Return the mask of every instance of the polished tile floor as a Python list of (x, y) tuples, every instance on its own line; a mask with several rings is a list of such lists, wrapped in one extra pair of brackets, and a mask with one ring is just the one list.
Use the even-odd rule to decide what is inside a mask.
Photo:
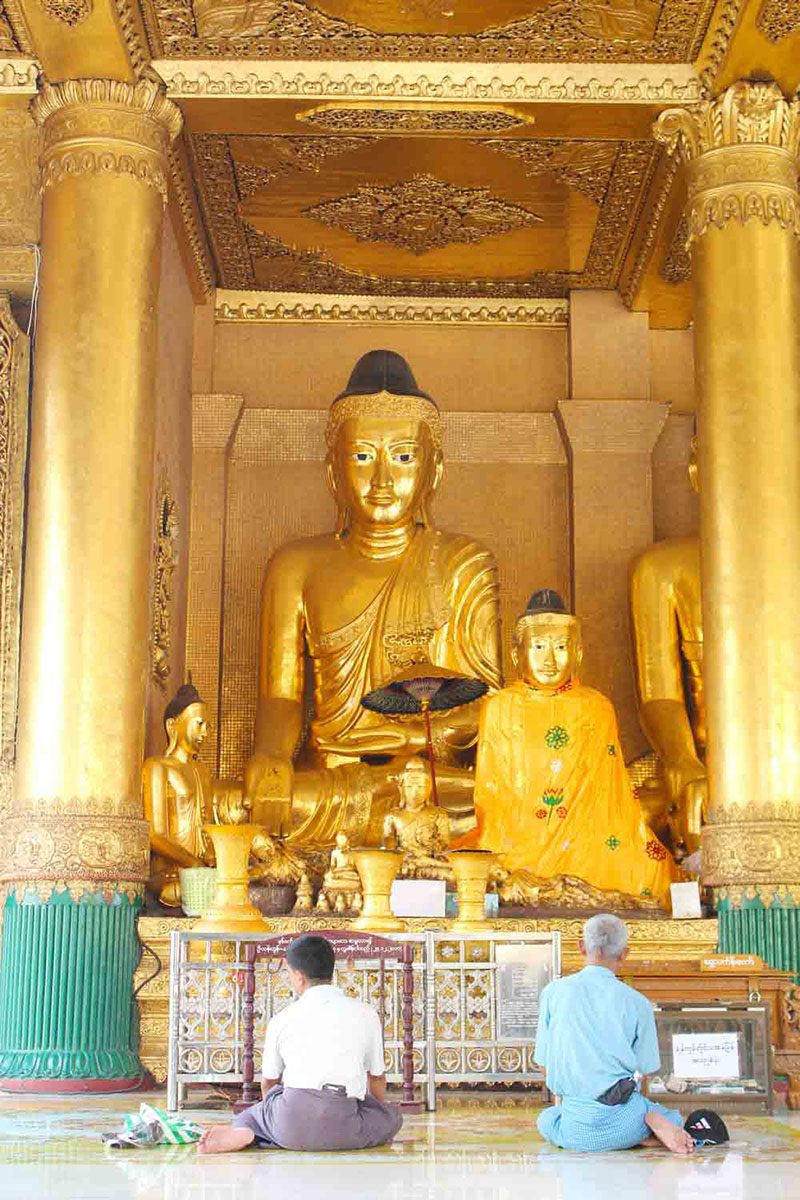
[[(800, 1116), (782, 1110), (773, 1118), (732, 1118), (729, 1147), (698, 1152), (691, 1160), (679, 1160), (650, 1149), (589, 1156), (554, 1150), (542, 1142), (535, 1129), (536, 1108), (525, 1097), (449, 1098), (435, 1115), (409, 1116), (396, 1143), (380, 1150), (339, 1154), (297, 1154), (264, 1150), (204, 1159), (191, 1147), (128, 1151), (106, 1150), (99, 1133), (116, 1129), (124, 1112), (137, 1110), (141, 1095), (103, 1099), (24, 1099), (0, 1094), (0, 1197), (4, 1200), (273, 1200), (337, 1200), (373, 1197), (389, 1200), (723, 1200), (800, 1200)], [(193, 1114), (208, 1122), (225, 1119), (221, 1113)], [(163, 1096), (147, 1096), (158, 1105)]]

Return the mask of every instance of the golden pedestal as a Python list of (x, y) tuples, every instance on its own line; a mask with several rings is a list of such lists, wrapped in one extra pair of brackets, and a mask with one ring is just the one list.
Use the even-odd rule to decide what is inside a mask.
[(453, 929), (459, 932), (480, 931), (487, 928), (486, 920), (485, 903), (489, 872), (495, 861), (495, 855), (489, 850), (466, 849), (449, 852), (446, 856), (455, 872), (458, 901), (458, 917), (453, 924)]
[(251, 824), (233, 825), (210, 825), (203, 826), (204, 831), (213, 841), (217, 862), (217, 884), (211, 908), (202, 916), (195, 928), (199, 931), (210, 933), (254, 933), (267, 932), (270, 928), (258, 910), (250, 903), (248, 891), (248, 865), (251, 846), (260, 826)]
[(391, 888), (402, 863), (403, 855), (398, 852), (380, 849), (364, 849), (355, 851), (353, 855), (363, 885), (363, 902), (362, 913), (353, 923), (353, 928), (367, 932), (397, 932), (406, 930), (405, 923), (392, 915), (390, 904)]

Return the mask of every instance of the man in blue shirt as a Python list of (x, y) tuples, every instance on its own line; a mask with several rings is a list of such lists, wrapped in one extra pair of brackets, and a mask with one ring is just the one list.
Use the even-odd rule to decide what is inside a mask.
[(541, 1113), (537, 1127), (547, 1140), (564, 1149), (595, 1151), (629, 1148), (655, 1139), (676, 1154), (690, 1154), (694, 1147), (693, 1138), (684, 1130), (680, 1114), (647, 1100), (638, 1089), (638, 1079), (657, 1070), (660, 1063), (654, 1014), (648, 999), (615, 977), (628, 953), (626, 923), (613, 915), (601, 914), (586, 921), (580, 946), (587, 963), (579, 973), (551, 982), (542, 993), (535, 1054), (536, 1061), (545, 1068), (547, 1085), (560, 1102)]

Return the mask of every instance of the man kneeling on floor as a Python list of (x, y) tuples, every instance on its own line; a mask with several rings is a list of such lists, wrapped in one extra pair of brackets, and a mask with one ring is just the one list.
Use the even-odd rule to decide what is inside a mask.
[(378, 1013), (365, 1003), (349, 998), (333, 985), (334, 953), (331, 943), (323, 937), (309, 934), (295, 938), (287, 948), (286, 962), (290, 986), (298, 999), (275, 1015), (268, 1025), (262, 1061), (262, 1100), (235, 1117), (232, 1126), (207, 1129), (198, 1146), (202, 1153), (237, 1151), (252, 1145), (296, 1150), (329, 1150), (362, 1149), (390, 1142), (403, 1124), (398, 1107), (385, 1103), (386, 1086), (382, 1031)]
[(628, 953), (626, 924), (614, 915), (601, 914), (586, 921), (580, 947), (587, 963), (579, 973), (551, 982), (542, 992), (535, 1056), (537, 1062), (545, 1068), (548, 1089), (556, 1095), (557, 1103), (543, 1112), (538, 1119), (539, 1132), (551, 1143), (569, 1150), (606, 1151), (659, 1142), (676, 1154), (690, 1154), (695, 1146), (692, 1136), (684, 1130), (681, 1115), (645, 1098), (638, 1089), (638, 1079), (657, 1070), (660, 1062), (654, 1014), (648, 999), (615, 977)]

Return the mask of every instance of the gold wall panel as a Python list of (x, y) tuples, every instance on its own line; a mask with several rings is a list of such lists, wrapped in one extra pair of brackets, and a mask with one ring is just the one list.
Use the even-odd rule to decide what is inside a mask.
[(463, 4), (444, 4), (439, 0), (265, 0), (146, 0), (144, 10), (154, 56), (170, 58), (256, 58), (372, 60), (381, 59), (438, 61), (691, 62), (697, 55), (714, 7), (713, 0), (561, 0), (468, 0)]
[[(223, 774), (239, 774), (252, 746), (260, 587), (265, 564), (272, 552), (289, 539), (332, 529), (335, 512), (324, 481), (324, 425), (328, 411), (247, 408), (244, 413), (230, 455), (226, 513), (227, 528), (224, 571), (222, 679), (220, 693), (220, 766)], [(494, 549), (500, 567), (501, 603), (506, 630), (510, 629), (532, 590), (545, 584), (568, 592), (569, 565), (566, 456), (552, 413), (460, 412), (444, 414), (446, 466), (444, 480), (435, 504), (435, 521), (448, 530), (472, 534)]]

